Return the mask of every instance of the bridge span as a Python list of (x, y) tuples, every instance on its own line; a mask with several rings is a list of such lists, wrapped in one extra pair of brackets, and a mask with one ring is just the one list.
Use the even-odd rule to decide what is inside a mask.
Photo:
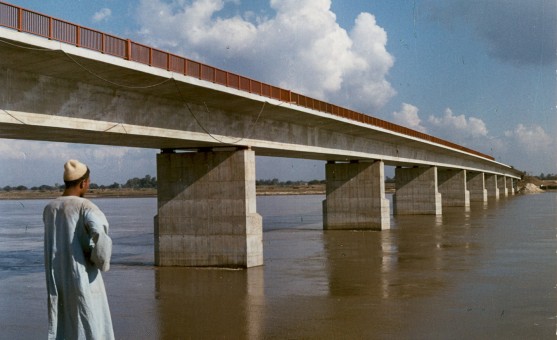
[(388, 229), (390, 225), (390, 205), (385, 196), (384, 165), (396, 166), (396, 192), (393, 199), (394, 214), (442, 214), (443, 205), (469, 207), (471, 201), (485, 202), (515, 193), (520, 172), (477, 151), (375, 118), (228, 72), (140, 44), (0, 2), (0, 138), (6, 138), (125, 146), (161, 149), (157, 159), (158, 197), (158, 213), (155, 219), (155, 257), (157, 266), (230, 266), (251, 267), (263, 264), (262, 221), (256, 209), (255, 178), (255, 155), (325, 160), (327, 189), (323, 207), (324, 229)]

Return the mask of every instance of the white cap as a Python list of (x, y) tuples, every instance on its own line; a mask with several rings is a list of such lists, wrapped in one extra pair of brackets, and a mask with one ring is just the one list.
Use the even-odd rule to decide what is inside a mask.
[(86, 173), (88, 169), (86, 165), (76, 160), (70, 160), (64, 164), (64, 175), (63, 177), (64, 181), (69, 182), (74, 181), (79, 179), (86, 174)]

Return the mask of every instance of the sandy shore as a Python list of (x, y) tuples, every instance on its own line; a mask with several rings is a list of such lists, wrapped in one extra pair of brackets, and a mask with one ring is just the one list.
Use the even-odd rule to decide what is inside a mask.
[[(265, 196), (270, 195), (314, 195), (325, 194), (325, 184), (318, 185), (298, 186), (257, 186), (257, 195)], [(93, 189), (88, 192), (86, 197), (91, 198), (114, 197), (156, 197), (157, 193), (157, 189)], [(21, 191), (13, 190), (11, 191), (0, 191), (0, 199), (49, 199), (61, 196), (62, 190), (25, 190)]]

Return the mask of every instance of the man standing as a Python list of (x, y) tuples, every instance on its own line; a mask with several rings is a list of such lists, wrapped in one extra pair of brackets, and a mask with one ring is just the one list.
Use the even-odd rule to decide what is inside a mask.
[(62, 196), (55, 199), (46, 206), (43, 213), (43, 220), (45, 228), (44, 245), (45, 268), (48, 297), (49, 339), (114, 339), (113, 329), (106, 292), (100, 271), (109, 271), (112, 248), (112, 242), (108, 235), (108, 223), (106, 217), (96, 205), (83, 197), (90, 185), (89, 170), (87, 166), (76, 160), (70, 160), (64, 166), (64, 174), (65, 190)]

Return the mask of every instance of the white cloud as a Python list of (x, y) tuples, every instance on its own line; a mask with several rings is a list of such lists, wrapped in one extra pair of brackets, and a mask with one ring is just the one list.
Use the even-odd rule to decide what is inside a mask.
[(232, 4), (223, 0), (197, 0), (190, 2), (178, 1), (142, 0), (138, 8), (142, 39), (161, 48), (165, 48), (225, 69), (311, 96), (330, 101), (366, 112), (383, 106), (396, 92), (385, 78), (395, 59), (386, 51), (387, 35), (384, 29), (378, 26), (373, 15), (363, 12), (358, 16), (350, 33), (338, 25), (329, 0), (271, 0), (270, 5), (275, 12), (274, 17), (255, 17), (253, 12), (246, 13), (243, 17), (239, 15), (227, 16), (226, 6)]
[(551, 136), (549, 136), (541, 126), (535, 125), (529, 126), (525, 126), (522, 124), (518, 124), (514, 130), (505, 132), (505, 136), (517, 142), (519, 147), (526, 151), (531, 152), (537, 151), (538, 152), (543, 151), (547, 151), (553, 143), (553, 140)]
[[(554, 150), (556, 141), (540, 125), (529, 125), (519, 124), (512, 130), (505, 131), (496, 136), (490, 134), (485, 124), (481, 119), (464, 115), (455, 115), (448, 107), (442, 117), (430, 116), (428, 122), (429, 133), (495, 157), (499, 161), (507, 164), (513, 160), (513, 166), (521, 170), (533, 173), (539, 172), (539, 169), (552, 169), (556, 163)], [(539, 154), (544, 154), (541, 160)]]
[(107, 8), (102, 8), (93, 15), (92, 20), (94, 22), (99, 22), (108, 20), (112, 14), (112, 13), (111, 9)]
[(123, 183), (128, 179), (135, 177), (142, 177), (146, 175), (156, 176), (155, 161), (156, 150), (108, 146), (75, 144), (18, 140), (0, 139), (0, 187), (8, 185), (20, 185), (33, 186), (45, 184), (51, 185), (55, 183), (62, 183), (61, 176), (63, 169), (63, 164), (69, 159), (78, 159), (85, 163), (91, 168), (93, 181), (98, 184), (111, 184), (115, 182)]
[(427, 132), (427, 129), (421, 125), (421, 120), (418, 114), (419, 109), (411, 104), (403, 103), (400, 111), (392, 113), (393, 117), (393, 122), (400, 125), (422, 132)]
[(489, 134), (486, 125), (481, 119), (474, 117), (467, 117), (463, 114), (455, 116), (450, 108), (447, 108), (443, 116), (441, 117), (430, 116), (428, 120), (430, 124), (445, 131), (450, 135), (455, 135), (468, 138), (485, 137)]

